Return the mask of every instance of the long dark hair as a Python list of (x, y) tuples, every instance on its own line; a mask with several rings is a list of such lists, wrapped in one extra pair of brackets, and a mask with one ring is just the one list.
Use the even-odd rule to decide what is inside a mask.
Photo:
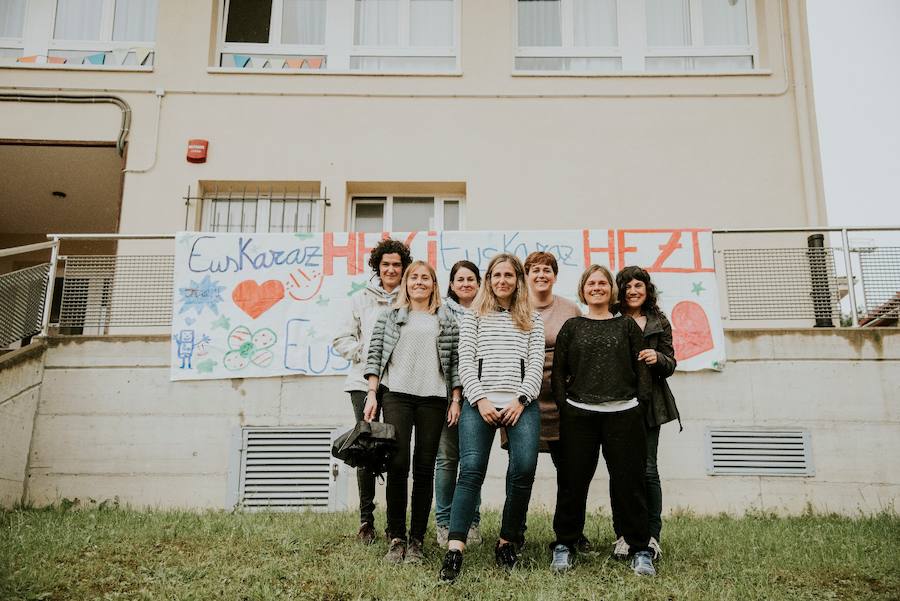
[(452, 283), (457, 273), (460, 268), (465, 268), (471, 271), (475, 275), (477, 287), (479, 287), (481, 283), (481, 275), (478, 267), (473, 262), (466, 260), (459, 260), (451, 268), (449, 277), (450, 281), (448, 285), (447, 296), (458, 303), (459, 301), (458, 295), (452, 290)]
[(624, 300), (625, 294), (625, 287), (630, 281), (635, 280), (645, 283), (646, 297), (642, 305), (641, 310), (644, 315), (654, 315), (659, 316), (663, 314), (657, 303), (657, 297), (656, 288), (652, 281), (648, 272), (642, 268), (637, 266), (627, 266), (618, 272), (616, 276), (616, 285), (620, 293), (620, 300), (615, 305), (613, 312), (624, 313), (625, 304)]

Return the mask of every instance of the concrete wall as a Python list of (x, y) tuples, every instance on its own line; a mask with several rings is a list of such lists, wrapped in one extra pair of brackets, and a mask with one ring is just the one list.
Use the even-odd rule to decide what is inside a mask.
[(37, 409), (43, 370), (44, 343), (36, 342), (0, 357), (0, 507), (8, 508), (22, 501), (27, 474), (27, 462), (34, 426), (35, 413)]
[[(671, 382), (684, 418), (684, 432), (678, 433), (676, 424), (664, 427), (659, 454), (666, 508), (684, 507), (701, 512), (740, 512), (753, 508), (799, 513), (809, 504), (818, 509), (848, 513), (876, 511), (891, 505), (900, 494), (900, 407), (900, 330), (806, 330), (726, 331), (729, 363), (724, 372), (676, 373)], [(164, 338), (57, 338), (48, 349), (30, 462), (29, 500), (39, 505), (67, 497), (112, 499), (141, 506), (186, 507), (227, 507), (234, 493), (234, 434), (243, 426), (294, 425), (351, 425), (350, 405), (339, 378), (294, 377), (173, 383), (168, 380), (168, 340)], [(805, 428), (811, 432), (815, 477), (710, 477), (706, 475), (705, 428), (723, 426)], [(502, 504), (506, 455), (496, 445), (484, 492), (485, 505)], [(548, 458), (541, 456), (534, 504), (552, 505), (555, 497), (554, 472)], [(593, 507), (608, 506), (605, 472), (601, 467), (590, 498)], [(348, 503), (356, 499), (355, 478), (349, 478)]]

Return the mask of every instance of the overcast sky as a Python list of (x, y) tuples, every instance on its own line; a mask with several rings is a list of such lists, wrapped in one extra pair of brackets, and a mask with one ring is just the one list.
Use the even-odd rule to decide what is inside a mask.
[(808, 21), (814, 78), (814, 87), (826, 200), (830, 225), (900, 225), (900, 63), (900, 0), (807, 0)]

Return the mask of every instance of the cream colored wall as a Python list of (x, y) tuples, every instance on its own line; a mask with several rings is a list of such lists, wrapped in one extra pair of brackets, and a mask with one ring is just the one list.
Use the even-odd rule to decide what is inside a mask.
[[(333, 202), (323, 227), (337, 231), (348, 228), (347, 185), (356, 181), (435, 181), (464, 183), (467, 191), (466, 222), (468, 229), (547, 227), (544, 209), (553, 203), (553, 228), (620, 226), (729, 226), (804, 225), (825, 221), (815, 146), (811, 94), (807, 94), (808, 54), (802, 1), (758, 0), (756, 8), (762, 71), (756, 74), (720, 76), (543, 77), (511, 75), (513, 2), (462, 0), (461, 75), (428, 76), (296, 75), (229, 73), (210, 68), (214, 1), (161, 1), (157, 65), (151, 74), (35, 68), (1, 68), (2, 90), (114, 93), (127, 101), (133, 110), (127, 168), (144, 169), (153, 165), (157, 90), (163, 90), (157, 161), (150, 171), (125, 175), (121, 233), (168, 233), (184, 227), (184, 191), (202, 180), (306, 180), (322, 182)], [(118, 110), (111, 106), (96, 107), (5, 103), (0, 115), (0, 138), (114, 139), (118, 131)], [(188, 138), (210, 140), (209, 161), (202, 165), (187, 164), (184, 157)]]
[[(670, 381), (683, 417), (684, 432), (673, 423), (662, 428), (659, 457), (666, 508), (688, 508), (700, 513), (743, 512), (752, 508), (799, 514), (809, 504), (818, 510), (854, 514), (880, 511), (900, 499), (900, 468), (895, 460), (900, 454), (900, 330), (729, 330), (725, 332), (729, 363), (723, 372), (676, 373)], [(301, 376), (170, 383), (167, 338), (104, 338), (96, 339), (53, 339), (47, 352), (30, 460), (28, 501), (41, 505), (67, 498), (113, 499), (139, 506), (186, 507), (230, 507), (236, 497), (234, 434), (243, 426), (316, 426), (349, 427), (353, 421), (349, 398), (342, 390), (342, 378)], [(722, 427), (803, 429), (810, 431), (814, 477), (707, 476), (705, 429)], [(506, 454), (495, 443), (483, 494), (485, 506), (498, 507), (504, 501)], [(548, 458), (541, 456), (532, 504), (552, 507), (555, 497), (555, 474)], [(608, 508), (608, 483), (601, 465), (591, 491), (590, 508)], [(349, 474), (346, 504), (356, 505), (355, 479)]]

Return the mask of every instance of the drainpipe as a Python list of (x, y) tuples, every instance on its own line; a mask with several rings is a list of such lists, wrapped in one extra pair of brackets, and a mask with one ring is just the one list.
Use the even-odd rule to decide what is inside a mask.
[(131, 108), (125, 101), (117, 96), (107, 95), (84, 95), (37, 93), (14, 93), (0, 92), (0, 101), (55, 103), (90, 104), (106, 103), (116, 105), (120, 110), (122, 115), (120, 129), (116, 144), (117, 151), (120, 157), (124, 157), (125, 143), (130, 132), (131, 116)]

